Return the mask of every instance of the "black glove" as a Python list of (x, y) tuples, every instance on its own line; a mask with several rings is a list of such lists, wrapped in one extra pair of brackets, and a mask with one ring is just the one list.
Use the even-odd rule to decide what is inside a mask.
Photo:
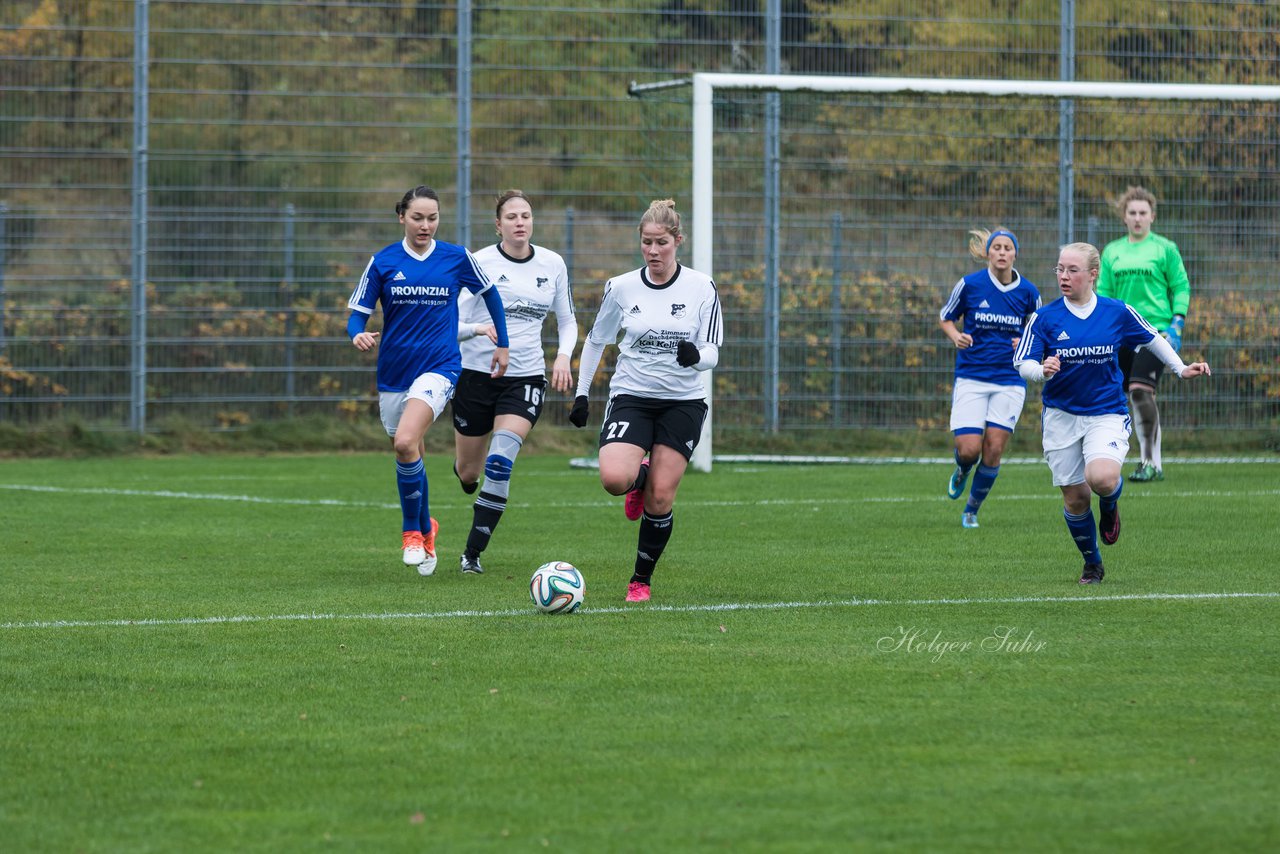
[(676, 360), (679, 365), (683, 367), (691, 367), (697, 364), (701, 358), (700, 353), (696, 345), (691, 341), (682, 339), (678, 343), (677, 347)]
[(581, 428), (586, 425), (589, 415), (589, 401), (587, 395), (579, 395), (575, 399), (569, 415), (569, 421), (576, 427)]

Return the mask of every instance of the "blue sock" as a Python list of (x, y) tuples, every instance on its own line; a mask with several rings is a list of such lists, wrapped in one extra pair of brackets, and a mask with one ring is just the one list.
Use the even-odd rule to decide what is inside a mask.
[(969, 513), (977, 513), (981, 505), (987, 496), (999, 473), (999, 466), (991, 467), (979, 464), (973, 477), (970, 494), (964, 512)]
[(421, 507), (419, 515), (421, 530), (425, 535), (429, 533), (431, 528), (429, 502), (429, 488), (424, 469), (422, 476), (421, 485)]
[(1069, 513), (1064, 509), (1064, 517), (1068, 528), (1077, 547), (1080, 551), (1086, 563), (1101, 563), (1098, 552), (1096, 526), (1094, 517), (1091, 508), (1079, 516)]
[(973, 466), (974, 462), (967, 463), (967, 464), (962, 461), (958, 450), (955, 450), (954, 454), (954, 458), (957, 466), (963, 475), (967, 475)]
[(1116, 489), (1111, 495), (1105, 496), (1100, 496), (1100, 508), (1109, 511), (1114, 509), (1121, 495), (1124, 479), (1122, 476), (1118, 481)]
[(424, 487), (424, 462), (420, 458), (412, 463), (396, 463), (397, 483), (403, 518), (403, 531), (420, 530), (420, 515), (425, 502)]

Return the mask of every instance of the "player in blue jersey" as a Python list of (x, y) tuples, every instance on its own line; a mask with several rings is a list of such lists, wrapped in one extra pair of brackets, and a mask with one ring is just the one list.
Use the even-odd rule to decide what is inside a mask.
[[(1118, 503), (1123, 485), (1121, 467), (1129, 447), (1130, 422), (1118, 357), (1120, 348), (1146, 346), (1182, 379), (1211, 374), (1207, 362), (1184, 364), (1176, 351), (1139, 313), (1119, 300), (1095, 295), (1101, 259), (1096, 248), (1086, 243), (1074, 243), (1062, 247), (1055, 272), (1062, 297), (1039, 309), (1028, 323), (1014, 357), (1020, 374), (1027, 380), (1043, 381), (1043, 449), (1055, 483), (1063, 492), (1066, 526), (1085, 561), (1080, 584), (1100, 584), (1105, 571), (1096, 541), (1099, 529), (1104, 545), (1117, 542), (1121, 528)], [(1100, 524), (1095, 526), (1091, 494), (1099, 494)]]
[(677, 263), (677, 248), (683, 241), (682, 223), (671, 199), (654, 201), (642, 217), (639, 228), (643, 267), (608, 280), (594, 324), (583, 346), (575, 401), (569, 417), (574, 426), (584, 427), (589, 417), (588, 392), (606, 345), (617, 343), (618, 354), (599, 440), (599, 474), (603, 488), (612, 495), (623, 495), (626, 518), (640, 521), (634, 570), (625, 599), (630, 603), (650, 600), (652, 574), (672, 534), (674, 497), (699, 439), (708, 410), (704, 385), (699, 373), (717, 365), (723, 334), (721, 310), (714, 282), (706, 275)]
[(497, 337), (485, 303), (465, 292), (459, 300), (462, 371), (452, 403), (456, 455), (454, 471), (468, 495), (481, 488), (473, 507), (473, 521), (459, 565), (463, 573), (482, 574), (480, 554), (485, 550), (507, 506), (511, 474), (518, 452), (542, 412), (547, 384), (542, 332), (547, 313), (556, 313), (559, 345), (551, 373), (551, 386), (564, 393), (572, 389), (571, 357), (577, 341), (577, 329), (567, 268), (562, 258), (551, 250), (532, 244), (533, 214), (529, 200), (521, 190), (508, 190), (497, 199), (495, 226), (501, 242), (477, 251), (474, 256), (502, 298), (511, 346), (507, 375), (495, 379), (489, 369)]
[[(998, 476), (1001, 459), (1025, 402), (1026, 384), (1014, 366), (1012, 356), (1026, 322), (1042, 302), (1037, 288), (1014, 268), (1019, 246), (1015, 234), (999, 226), (992, 231), (972, 230), (969, 251), (975, 259), (986, 260), (985, 268), (965, 276), (954, 287), (939, 316), (941, 328), (957, 349), (950, 427), (954, 434), (956, 467), (949, 480), (948, 496), (958, 500), (972, 467), (978, 465), (960, 523), (966, 528), (978, 528), (978, 512)], [(963, 332), (955, 323), (963, 317)]]
[[(349, 300), (348, 334), (357, 350), (366, 352), (378, 346), (377, 379), (381, 420), (393, 443), (402, 515), (402, 552), (404, 564), (417, 567), (420, 575), (431, 575), (436, 568), (435, 539), (439, 524), (430, 517), (427, 484), (423, 463), (425, 433), (447, 404), (462, 369), (458, 340), (458, 295), (462, 289), (482, 295), (494, 321), (496, 347), (491, 360), (491, 374), (501, 377), (508, 364), (508, 343), (502, 301), (466, 248), (433, 239), (439, 223), (439, 197), (434, 190), (420, 185), (408, 191), (395, 208), (404, 230), (404, 239), (373, 254)], [(380, 301), (384, 322), (381, 333), (365, 331), (368, 320)]]

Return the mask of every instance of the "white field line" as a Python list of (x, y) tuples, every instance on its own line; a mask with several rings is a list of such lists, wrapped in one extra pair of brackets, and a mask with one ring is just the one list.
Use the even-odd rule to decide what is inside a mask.
[[(581, 609), (577, 615), (639, 614), (649, 612), (678, 613), (711, 613), (836, 608), (945, 606), (1165, 601), (1192, 602), (1239, 599), (1280, 599), (1280, 592), (1229, 592), (1165, 593), (1153, 592), (1141, 594), (968, 598), (907, 599), (895, 600), (853, 598), (805, 602), (721, 603), (686, 605), (649, 605), (638, 608), (619, 606)], [(0, 630), (80, 628), (150, 627), (269, 623), (278, 622), (425, 620), (496, 618), (547, 617), (529, 609), (436, 611), (347, 614), (328, 613), (220, 616), (184, 618), (142, 618), (138, 619), (42, 621), (0, 623)]]
[[(401, 509), (398, 503), (355, 501), (340, 499), (308, 499), (276, 498), (239, 494), (203, 493), (179, 491), (106, 488), (69, 488), (38, 485), (0, 483), (0, 490), (54, 494), (131, 496), (175, 500), (236, 502), (252, 504), (347, 508)], [(687, 507), (818, 506), (863, 504), (942, 503), (951, 501), (944, 495), (919, 495), (915, 496), (856, 496), (814, 499), (779, 499), (703, 500), (681, 499), (680, 506)], [(1267, 497), (1280, 496), (1280, 488), (1267, 490), (1161, 490), (1155, 491), (1130, 490), (1124, 496), (1125, 501), (1160, 498)], [(616, 508), (618, 499), (599, 498), (591, 500), (541, 503), (535, 506), (549, 508)], [(992, 501), (1061, 500), (1060, 494), (1047, 487), (1043, 492), (1024, 494), (999, 493), (992, 496)], [(456, 506), (458, 497), (433, 500), (441, 506)], [(514, 508), (529, 508), (536, 505), (514, 501), (507, 506)]]
[[(954, 457), (910, 457), (755, 455), (716, 455), (713, 460), (724, 464), (757, 463), (796, 465), (829, 465), (932, 464), (955, 465)], [(1186, 464), (1280, 464), (1280, 455), (1251, 457), (1237, 456), (1213, 456), (1165, 458), (1164, 462), (1174, 467)], [(1045, 464), (1042, 456), (1018, 456), (1002, 458), (1001, 464), (1025, 465), (1030, 464)]]
[(108, 488), (69, 488), (40, 485), (16, 484), (0, 484), (0, 490), (7, 490), (57, 494), (134, 496), (148, 498), (176, 499), (183, 500), (236, 502), (256, 504), (322, 507), (362, 507), (382, 509), (399, 509), (399, 503), (365, 502), (340, 499), (298, 499), (265, 497), (239, 494), (201, 493), (181, 491)]
[[(733, 466), (735, 471), (744, 470), (738, 467), (744, 464), (788, 465), (795, 466), (917, 464), (938, 464), (951, 467), (955, 465), (954, 458), (948, 456), (896, 457), (871, 456), (729, 454), (718, 454), (713, 456), (713, 463)], [(1187, 464), (1280, 464), (1280, 455), (1251, 457), (1237, 456), (1165, 457), (1164, 461), (1172, 466)], [(598, 457), (576, 457), (569, 460), (571, 468), (598, 469)], [(1032, 464), (1043, 464), (1043, 457), (1020, 456), (1003, 458), (1001, 464), (1025, 465)]]

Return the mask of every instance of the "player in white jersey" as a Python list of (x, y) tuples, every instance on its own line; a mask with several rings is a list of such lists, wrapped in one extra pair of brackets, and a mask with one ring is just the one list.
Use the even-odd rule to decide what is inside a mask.
[(646, 266), (608, 280), (596, 319), (583, 347), (576, 396), (569, 420), (577, 427), (585, 426), (589, 416), (588, 392), (605, 346), (615, 342), (619, 348), (599, 441), (599, 468), (602, 487), (612, 495), (625, 495), (624, 508), (628, 519), (641, 521), (635, 563), (625, 600), (631, 603), (650, 600), (652, 573), (672, 534), (674, 497), (702, 430), (708, 409), (700, 373), (717, 365), (723, 332), (720, 304), (714, 283), (707, 275), (679, 264), (675, 256), (684, 236), (673, 200), (655, 200), (640, 220), (641, 251)]
[[(381, 419), (392, 440), (396, 458), (397, 484), (402, 512), (402, 555), (404, 564), (416, 567), (420, 575), (431, 575), (436, 568), (435, 539), (439, 524), (430, 517), (427, 480), (423, 463), (425, 433), (439, 416), (452, 393), (462, 367), (458, 344), (458, 293), (464, 289), (482, 295), (494, 321), (496, 346), (489, 365), (493, 376), (502, 376), (508, 364), (508, 342), (501, 298), (466, 248), (433, 239), (439, 223), (439, 197), (433, 189), (421, 185), (408, 191), (395, 208), (404, 230), (404, 238), (373, 255), (350, 299), (347, 332), (354, 346), (364, 353), (378, 346), (377, 375)], [(380, 302), (384, 325), (381, 333), (365, 331), (368, 320)]]
[(507, 506), (511, 476), (517, 453), (542, 412), (547, 384), (542, 332), (545, 318), (552, 311), (557, 317), (558, 347), (552, 369), (551, 386), (563, 393), (572, 390), (571, 358), (578, 338), (567, 267), (558, 253), (531, 243), (533, 220), (532, 206), (522, 190), (508, 190), (497, 199), (495, 225), (501, 242), (477, 251), (474, 256), (502, 298), (510, 344), (510, 362), (505, 376), (495, 379), (488, 369), (495, 348), (496, 334), (486, 303), (464, 292), (459, 299), (462, 370), (451, 404), (455, 431), (455, 472), (466, 494), (481, 489), (473, 507), (473, 522), (459, 563), (462, 573), (482, 574), (480, 559)]
[[(1043, 448), (1055, 484), (1062, 490), (1066, 525), (1085, 562), (1079, 584), (1100, 584), (1105, 572), (1096, 542), (1099, 529), (1104, 544), (1112, 545), (1120, 538), (1119, 500), (1123, 485), (1121, 467), (1128, 450), (1130, 423), (1117, 353), (1123, 347), (1147, 347), (1182, 379), (1211, 374), (1207, 362), (1184, 364), (1176, 351), (1139, 313), (1119, 300), (1095, 295), (1101, 260), (1096, 248), (1084, 242), (1063, 246), (1055, 272), (1062, 298), (1039, 309), (1028, 323), (1014, 358), (1020, 374), (1028, 381), (1043, 381)], [(1100, 524), (1095, 526), (1091, 505), (1093, 492), (1099, 494)]]
[[(939, 326), (957, 349), (950, 427), (954, 434), (956, 467), (949, 480), (948, 496), (956, 500), (962, 495), (970, 470), (977, 466), (961, 520), (963, 528), (977, 528), (980, 507), (994, 485), (1006, 445), (1015, 428), (1025, 400), (1026, 384), (1013, 366), (1012, 356), (1026, 321), (1042, 303), (1037, 288), (1013, 267), (1019, 247), (1015, 234), (1001, 226), (992, 231), (981, 229), (971, 230), (970, 255), (986, 262), (984, 268), (957, 281), (939, 315)], [(962, 332), (955, 323), (962, 318), (964, 327)]]

